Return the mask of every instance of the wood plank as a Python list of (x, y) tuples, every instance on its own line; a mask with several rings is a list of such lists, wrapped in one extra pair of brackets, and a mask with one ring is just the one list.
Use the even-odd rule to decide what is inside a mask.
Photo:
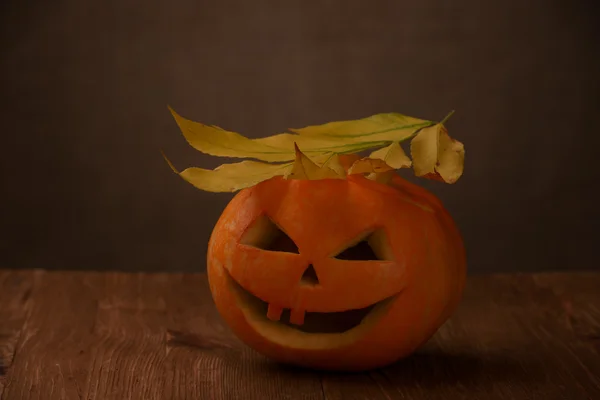
[(392, 399), (393, 393), (390, 389), (380, 383), (372, 373), (320, 373), (323, 384), (323, 392), (326, 400), (361, 400), (366, 399), (381, 400)]
[(551, 291), (557, 299), (556, 305), (553, 309), (559, 321), (579, 339), (592, 345), (600, 351), (600, 274), (588, 272), (577, 274), (549, 273), (533, 275), (533, 279), (538, 287)]
[(205, 275), (183, 275), (172, 280), (173, 289), (169, 291), (166, 302), (172, 318), (170, 326), (173, 331), (186, 333), (187, 339), (179, 335), (170, 338), (169, 351), (168, 381), (165, 388), (165, 398), (236, 399), (242, 395), (246, 399), (323, 399), (322, 390), (318, 375), (314, 372), (275, 365), (244, 346), (226, 327), (214, 307)]
[(248, 349), (226, 327), (213, 306), (205, 274), (136, 274), (68, 272), (0, 271), (0, 332), (5, 332), (0, 340), (0, 352), (6, 375), (0, 378), (0, 396), (1, 400), (28, 399), (196, 399), (258, 398), (319, 399), (458, 399), (467, 398), (504, 399), (600, 399), (600, 347), (600, 274), (557, 274), (476, 276), (469, 278), (464, 298), (458, 311), (424, 348), (414, 355), (387, 368), (360, 374), (324, 373), (277, 365)]
[(245, 347), (222, 325), (210, 298), (205, 275), (131, 274), (113, 274), (58, 272), (45, 275), (44, 280), (32, 297), (32, 315), (24, 331), (27, 339), (22, 342), (14, 365), (10, 371), (4, 399), (44, 399), (81, 398), (89, 400), (191, 398), (224, 399), (234, 398), (241, 393), (248, 393), (249, 398), (276, 398), (283, 395), (289, 398), (322, 399), (322, 391), (317, 374), (310, 372), (298, 373), (277, 367)]
[(94, 324), (97, 304), (93, 295), (96, 289), (86, 284), (86, 274), (78, 273), (43, 273), (31, 294), (27, 320), (21, 334), (13, 364), (8, 371), (5, 387), (2, 399), (33, 399), (46, 400), (64, 398), (82, 398), (81, 382), (85, 382), (88, 371), (89, 347), (93, 342), (91, 335)]
[(22, 329), (26, 319), (30, 304), (30, 297), (34, 287), (36, 277), (39, 277), (39, 273), (31, 273), (30, 271), (0, 270), (0, 399), (4, 391), (6, 373), (13, 363), (15, 353), (17, 344), (21, 336)]
[(88, 369), (88, 376), (84, 386), (84, 398), (92, 400), (133, 399), (159, 399), (164, 381), (162, 368), (166, 355), (164, 351), (164, 332), (167, 319), (167, 312), (164, 296), (169, 280), (167, 275), (125, 274), (111, 274), (96, 274), (93, 279), (104, 286), (104, 292), (97, 297), (98, 305), (93, 334), (98, 345), (94, 346)]
[[(499, 275), (471, 277), (459, 310), (448, 323), (443, 326), (429, 344), (414, 356), (383, 370), (384, 374), (399, 395), (405, 398), (450, 399), (458, 398), (513, 399), (585, 399), (600, 398), (600, 386), (597, 381), (600, 374), (600, 357), (593, 347), (580, 341), (562, 326), (558, 299), (549, 291), (539, 287), (531, 275)], [(584, 287), (582, 283), (576, 289), (581, 292)]]

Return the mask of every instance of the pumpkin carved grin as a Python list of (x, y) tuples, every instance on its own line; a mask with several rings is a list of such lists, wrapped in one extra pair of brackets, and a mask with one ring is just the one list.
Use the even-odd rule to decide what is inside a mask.
[(290, 347), (309, 349), (316, 349), (340, 347), (348, 345), (357, 341), (383, 317), (400, 293), (389, 297), (363, 308), (332, 312), (301, 312), (303, 319), (302, 324), (295, 324), (289, 320), (294, 320), (293, 315), (299, 312), (288, 308), (282, 308), (279, 318), (269, 318), (269, 304), (242, 287), (229, 273), (226, 268), (222, 268), (223, 274), (234, 297), (247, 322), (262, 336), (276, 343), (287, 343)]
[(253, 319), (259, 319), (308, 334), (338, 334), (350, 331), (360, 325), (373, 310), (390, 302), (397, 296), (392, 296), (363, 308), (346, 310), (334, 312), (316, 312), (277, 307), (257, 297), (244, 288), (227, 273), (230, 286), (233, 290), (240, 303), (246, 304), (248, 308), (245, 313), (249, 317)]

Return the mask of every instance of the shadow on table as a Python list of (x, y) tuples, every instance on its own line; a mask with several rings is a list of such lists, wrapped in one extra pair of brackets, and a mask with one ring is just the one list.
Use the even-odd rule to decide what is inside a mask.
[(440, 350), (429, 350), (425, 352), (419, 352), (388, 367), (379, 370), (388, 380), (398, 386), (417, 383), (428, 386), (445, 385), (459, 383), (466, 385), (484, 381), (505, 382), (522, 382), (536, 379), (531, 373), (539, 368), (528, 368), (528, 373), (524, 370), (523, 365), (511, 357), (510, 353), (488, 353), (484, 354), (470, 353), (445, 353)]
[(487, 353), (483, 355), (472, 353), (448, 353), (434, 349), (418, 352), (387, 367), (366, 372), (358, 373), (347, 373), (309, 370), (299, 367), (269, 363), (269, 368), (278, 369), (280, 373), (299, 375), (317, 373), (322, 376), (335, 378), (356, 375), (383, 375), (384, 379), (395, 386), (399, 387), (418, 384), (429, 387), (450, 385), (459, 383), (466, 386), (473, 385), (483, 382), (518, 382), (525, 383), (539, 379), (539, 376), (534, 376), (543, 366), (525, 366), (511, 356), (510, 352)]

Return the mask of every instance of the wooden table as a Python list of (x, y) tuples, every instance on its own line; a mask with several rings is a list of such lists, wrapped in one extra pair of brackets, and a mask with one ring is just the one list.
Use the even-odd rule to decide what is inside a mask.
[(441, 328), (428, 345), (416, 354), (387, 368), (362, 374), (320, 373), (276, 365), (245, 347), (226, 328), (214, 308), (204, 274), (148, 274), (18, 271), (0, 270), (0, 399), (5, 400), (30, 399), (117, 399), (345, 399), (542, 399), (600, 399), (600, 273), (474, 276), (470, 278), (461, 306), (453, 318)]

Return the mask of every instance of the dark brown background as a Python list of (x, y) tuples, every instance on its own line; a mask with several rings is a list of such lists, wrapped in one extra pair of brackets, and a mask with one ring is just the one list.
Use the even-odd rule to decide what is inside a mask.
[(0, 4), (2, 169), (1, 248), (2, 267), (23, 267), (146, 270), (204, 270), (206, 244), (214, 223), (231, 195), (203, 193), (174, 176), (159, 155), (163, 148), (179, 167), (195, 166), (214, 167), (223, 161), (198, 154), (188, 147), (167, 110), (168, 103), (184, 116), (257, 137), (305, 125), (395, 111), (422, 118), (439, 119), (454, 108), (457, 112), (448, 125), (451, 135), (466, 143), (466, 171), (460, 182), (452, 186), (418, 180), (443, 199), (465, 236), (471, 272), (598, 268), (598, 199), (591, 193), (600, 177), (597, 167), (600, 127), (598, 21), (589, 1), (451, 1), (417, 0), (395, 1), (176, 1), (106, 0), (4, 1)]

